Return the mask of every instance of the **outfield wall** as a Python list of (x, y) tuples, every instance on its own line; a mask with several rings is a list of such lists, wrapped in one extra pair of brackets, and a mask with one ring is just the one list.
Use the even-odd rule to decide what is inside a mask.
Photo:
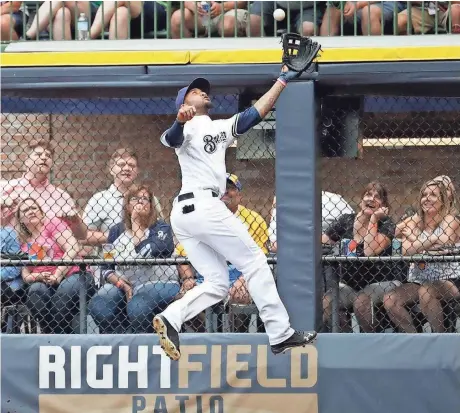
[(460, 344), (458, 335), (384, 335), (330, 334), (320, 335), (316, 344), (284, 355), (272, 356), (265, 335), (250, 334), (228, 335), (221, 334), (205, 335), (186, 334), (182, 340), (182, 357), (179, 362), (172, 362), (161, 354), (157, 339), (151, 336), (27, 336), (2, 337), (2, 413), (74, 413), (183, 412), (336, 413), (403, 413), (407, 412), (430, 413), (458, 413), (460, 405)]
[[(266, 64), (280, 62), (282, 54), (280, 38), (230, 38), (223, 41), (215, 39), (170, 39), (113, 41), (109, 40), (85, 42), (68, 41), (24, 42), (10, 43), (2, 54), (2, 67), (69, 66), (90, 66), (151, 65), (195, 65)], [(418, 36), (393, 36), (319, 37), (313, 38), (322, 45), (322, 51), (318, 61), (322, 63), (366, 62), (407, 61), (455, 60), (460, 58), (460, 47), (457, 35), (424, 35), (423, 40)]]

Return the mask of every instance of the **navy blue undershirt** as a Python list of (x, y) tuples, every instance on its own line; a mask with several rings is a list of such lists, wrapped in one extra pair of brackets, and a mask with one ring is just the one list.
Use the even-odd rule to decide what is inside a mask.
[[(262, 120), (258, 111), (252, 106), (244, 111), (238, 114), (236, 125), (236, 131), (232, 132), (234, 136), (243, 134), (259, 123)], [(172, 147), (177, 148), (181, 146), (184, 140), (183, 129), (185, 125), (180, 123), (176, 120), (172, 126), (168, 130), (165, 135), (165, 139), (169, 146)]]

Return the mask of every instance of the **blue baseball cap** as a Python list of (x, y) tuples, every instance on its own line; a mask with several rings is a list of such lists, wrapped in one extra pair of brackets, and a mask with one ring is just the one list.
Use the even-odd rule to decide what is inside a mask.
[(177, 95), (176, 102), (176, 110), (179, 110), (182, 104), (184, 103), (185, 97), (189, 91), (195, 88), (197, 88), (203, 91), (207, 94), (209, 95), (211, 87), (209, 81), (204, 78), (196, 78), (196, 79), (192, 81), (188, 86), (181, 89), (180, 89)]

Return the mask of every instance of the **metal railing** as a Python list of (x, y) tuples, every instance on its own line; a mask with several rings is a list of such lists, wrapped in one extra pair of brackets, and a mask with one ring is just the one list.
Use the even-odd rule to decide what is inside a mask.
[[(78, 318), (78, 334), (96, 333), (95, 329), (88, 332), (88, 303), (91, 298), (88, 294), (88, 285), (84, 277), (89, 266), (115, 265), (124, 266), (143, 266), (176, 265), (191, 264), (187, 257), (144, 259), (114, 259), (92, 258), (67, 260), (63, 259), (59, 260), (49, 259), (38, 260), (27, 258), (9, 258), (4, 256), (0, 260), (0, 268), (46, 266), (56, 267), (61, 266), (79, 266), (80, 270), (78, 274), (78, 311), (74, 311)], [(336, 253), (322, 256), (323, 270), (329, 273), (330, 284), (329, 289), (332, 300), (332, 332), (340, 332), (340, 314), (341, 310), (340, 285), (343, 276), (346, 271), (346, 264), (364, 262), (396, 263), (403, 262), (408, 264), (431, 263), (460, 262), (460, 255), (433, 255), (429, 253), (406, 256), (378, 256), (364, 257), (340, 255)], [(226, 303), (220, 303), (206, 310), (205, 332), (212, 332), (223, 331), (225, 322), (221, 318), (227, 314), (233, 314), (224, 309)], [(460, 300), (457, 300), (459, 309), (454, 308), (457, 304), (451, 305), (452, 314), (447, 314), (450, 319), (451, 324), (455, 324), (456, 320), (460, 318)], [(257, 310), (253, 308), (241, 309), (236, 310), (245, 317), (257, 314)], [(276, 254), (268, 254), (267, 262), (272, 265), (276, 265), (277, 261)], [(12, 318), (19, 313), (12, 312)], [(14, 328), (9, 328), (10, 332), (14, 332)], [(227, 326), (227, 331), (234, 331)], [(104, 280), (99, 280), (101, 286)], [(455, 325), (450, 327), (455, 330)]]
[[(68, 267), (79, 266), (79, 271), (76, 275), (78, 279), (77, 288), (73, 292), (73, 297), (67, 297), (74, 302), (73, 308), (67, 308), (72, 319), (78, 317), (78, 332), (71, 328), (72, 320), (67, 320), (68, 326), (61, 328), (71, 327), (67, 330), (81, 334), (93, 334), (99, 332), (93, 322), (88, 332), (89, 321), (88, 316), (88, 305), (94, 293), (94, 287), (101, 288), (107, 281), (102, 277), (98, 278), (95, 272), (91, 274), (93, 278), (89, 286), (86, 278), (89, 268), (93, 270), (102, 266), (115, 265), (122, 267), (137, 266), (145, 266), (154, 267), (162, 265), (174, 266), (191, 264), (187, 257), (144, 259), (108, 259), (100, 258), (62, 259), (58, 260), (54, 259), (10, 258), (2, 254), (0, 261), (0, 268), (46, 267), (44, 266), (57, 267), (64, 266)], [(11, 317), (14, 321), (2, 320), (8, 325), (3, 332), (10, 333), (18, 332), (25, 320), (15, 320), (20, 314), (20, 308), (27, 308), (21, 311), (33, 320), (34, 324), (42, 322), (41, 328), (54, 332), (49, 326), (43, 325), (45, 318), (37, 316), (37, 309), (33, 305), (32, 300), (28, 300), (26, 307), (23, 307), (24, 302), (19, 300), (13, 305), (0, 305), (0, 309), (6, 310), (6, 315), (2, 310), (2, 318)], [(223, 329), (222, 315), (233, 311), (223, 309), (229, 303), (219, 303), (205, 311), (205, 320), (202, 324), (205, 332), (216, 332)], [(245, 318), (257, 315), (257, 311), (252, 305), (250, 309), (242, 312)], [(276, 255), (267, 253), (267, 261), (271, 266), (276, 265)], [(151, 315), (146, 315), (146, 321), (150, 322)], [(227, 327), (228, 332), (235, 330)]]
[[(301, 32), (306, 35), (323, 36), (396, 35), (460, 33), (460, 4), (454, 1), (442, 2), (356, 2), (333, 1), (325, 2), (277, 2), (263, 1), (241, 2), (240, 9), (228, 4), (233, 2), (197, 2), (193, 5), (173, 1), (139, 2), (134, 1), (114, 2), (41, 2), (27, 1), (23, 2), (4, 2), (1, 7), (1, 13), (10, 17), (2, 19), (2, 42), (31, 40), (112, 39), (163, 39), (193, 37), (264, 37), (277, 36), (281, 30)], [(275, 19), (273, 14), (276, 9), (280, 9)], [(208, 3), (209, 11), (205, 7), (202, 3)]]
[[(424, 266), (436, 263), (460, 263), (460, 255), (434, 255), (426, 253), (409, 256), (378, 256), (362, 257), (333, 254), (322, 257), (323, 267), (323, 274), (326, 287), (326, 293), (330, 298), (330, 308), (329, 331), (334, 333), (345, 332), (359, 332), (361, 320), (356, 315), (357, 307), (354, 302), (351, 309), (346, 309), (343, 302), (350, 298), (343, 295), (350, 294), (350, 290), (343, 289), (347, 281), (343, 281), (352, 266), (361, 263), (385, 263), (392, 272), (396, 269), (409, 271), (412, 265)], [(374, 302), (371, 298), (371, 326), (373, 331), (383, 332), (387, 331), (396, 332), (400, 327), (395, 320), (389, 319), (389, 300), (395, 299), (399, 291), (389, 285), (386, 294), (382, 301)], [(442, 309), (438, 315), (442, 319), (446, 332), (453, 332), (458, 331), (458, 325), (460, 321), (460, 297), (448, 299), (444, 297)], [(417, 300), (412, 302), (405, 303), (405, 307), (409, 312), (411, 318), (417, 318), (416, 322), (412, 321), (417, 332), (426, 331), (427, 320)], [(343, 322), (343, 315), (349, 319)], [(325, 314), (327, 305), (323, 305)]]

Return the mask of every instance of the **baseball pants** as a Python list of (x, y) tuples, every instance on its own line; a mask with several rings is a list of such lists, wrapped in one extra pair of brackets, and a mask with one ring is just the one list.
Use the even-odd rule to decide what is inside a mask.
[[(219, 198), (213, 198), (210, 190), (206, 191), (194, 191), (195, 198), (179, 202), (175, 199), (171, 215), (171, 222), (175, 235), (184, 248), (192, 265), (204, 278), (204, 282), (191, 289), (180, 299), (174, 302), (162, 313), (175, 329), (179, 332), (183, 323), (193, 318), (207, 308), (221, 301), (227, 296), (229, 288), (229, 278), (227, 261), (231, 262), (242, 274), (247, 283), (248, 290), (259, 311), (259, 315), (263, 322), (271, 345), (279, 344), (289, 338), (295, 332), (290, 326), (288, 314), (278, 294), (273, 276), (264, 254), (249, 234), (245, 226), (226, 206)], [(194, 212), (183, 213), (183, 206), (194, 204)]]

